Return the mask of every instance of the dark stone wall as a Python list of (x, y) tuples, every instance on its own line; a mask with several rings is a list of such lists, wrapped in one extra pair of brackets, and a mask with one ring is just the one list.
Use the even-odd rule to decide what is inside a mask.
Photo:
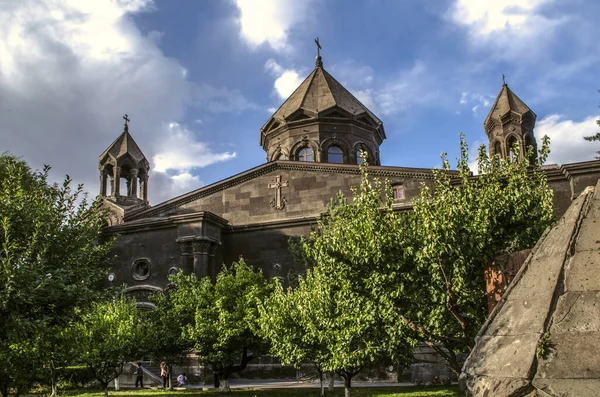
[[(325, 211), (328, 203), (341, 190), (347, 197), (351, 197), (350, 187), (360, 184), (360, 174), (336, 173), (321, 171), (277, 170), (246, 182), (231, 187), (179, 207), (177, 211), (183, 213), (187, 212), (208, 211), (216, 214), (226, 219), (234, 226), (287, 220), (293, 218), (318, 216)], [(389, 184), (402, 183), (405, 189), (405, 199), (397, 202), (408, 204), (412, 198), (418, 196), (421, 182), (431, 184), (431, 180), (395, 177), (388, 177)], [(281, 182), (288, 182), (289, 187), (282, 187), (282, 195), (286, 200), (285, 208), (277, 211), (270, 203), (275, 197), (275, 189), (270, 189), (269, 185), (275, 183), (277, 176), (281, 176)]]
[[(150, 285), (162, 288), (166, 287), (168, 283), (167, 277), (169, 269), (174, 266), (179, 266), (180, 258), (180, 250), (179, 245), (176, 241), (177, 237), (177, 227), (171, 227), (149, 230), (139, 230), (132, 233), (121, 233), (111, 253), (111, 261), (115, 278), (111, 285), (118, 286), (125, 283), (129, 286), (141, 286)], [(149, 276), (143, 280), (135, 280), (134, 275), (134, 262), (146, 258), (149, 260)]]

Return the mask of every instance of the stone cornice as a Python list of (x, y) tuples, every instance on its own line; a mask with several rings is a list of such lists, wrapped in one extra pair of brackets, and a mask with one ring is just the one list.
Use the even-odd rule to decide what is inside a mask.
[[(163, 203), (143, 211), (135, 213), (125, 217), (126, 222), (138, 219), (155, 216), (170, 210), (184, 205), (200, 198), (205, 197), (272, 172), (277, 170), (319, 172), (325, 172), (342, 174), (357, 175), (361, 173), (358, 165), (309, 162), (285, 161), (276, 161), (267, 163), (207, 186), (167, 201)], [(433, 173), (430, 169), (383, 166), (370, 166), (368, 171), (370, 175), (378, 177), (421, 179), (433, 179)], [(449, 171), (453, 176), (458, 174), (454, 171)]]
[(176, 227), (177, 224), (186, 223), (197, 221), (208, 221), (222, 228), (228, 224), (228, 221), (212, 212), (202, 211), (182, 214), (178, 214), (166, 217), (150, 218), (142, 218), (138, 220), (131, 221), (121, 224), (108, 227), (103, 232), (108, 235), (134, 233), (143, 230), (153, 230), (165, 228)]

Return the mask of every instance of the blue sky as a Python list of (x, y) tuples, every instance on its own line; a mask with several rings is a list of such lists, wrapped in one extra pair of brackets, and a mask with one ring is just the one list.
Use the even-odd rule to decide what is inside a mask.
[(0, 0), (0, 149), (21, 156), (37, 169), (49, 163), (57, 180), (68, 174), (94, 194), (98, 191), (97, 157), (122, 131), (122, 114), (130, 114), (132, 135), (153, 165), (149, 187), (152, 204), (262, 164), (266, 156), (259, 144), (259, 130), (270, 115), (312, 70), (316, 53), (314, 38), (320, 37), (324, 67), (385, 122), (387, 137), (381, 148), (382, 165), (432, 167), (440, 164), (439, 153), (446, 150), (453, 159), (458, 153), (458, 132), (464, 132), (473, 148), (486, 139), (481, 125), (501, 86), (503, 72), (509, 85), (537, 114), (536, 138), (548, 134), (552, 139), (550, 162), (561, 163), (589, 160), (600, 145), (586, 142), (581, 137), (597, 133), (600, 63), (600, 2), (593, 0), (427, 0), (423, 1), (261, 0), (196, 1), (192, 0), (20, 0)]

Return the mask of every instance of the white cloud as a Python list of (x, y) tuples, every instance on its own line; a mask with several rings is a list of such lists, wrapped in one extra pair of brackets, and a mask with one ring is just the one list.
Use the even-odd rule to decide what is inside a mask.
[(551, 152), (548, 159), (548, 163), (564, 164), (582, 161), (593, 160), (596, 152), (600, 150), (600, 143), (584, 141), (583, 137), (595, 135), (600, 129), (596, 122), (599, 116), (590, 116), (581, 121), (568, 120), (557, 114), (550, 114), (536, 124), (535, 133), (539, 147), (541, 138), (545, 135), (549, 136), (551, 140), (550, 146)]
[[(186, 78), (186, 71), (178, 62), (163, 55), (152, 34), (148, 36), (141, 33), (132, 20), (131, 13), (152, 10), (151, 0), (115, 0), (99, 1), (77, 0), (22, 0), (18, 1), (0, 0), (0, 136), (2, 149), (23, 157), (35, 169), (49, 163), (53, 168), (52, 178), (61, 179), (67, 173), (94, 195), (98, 192), (98, 156), (122, 131), (122, 115), (127, 112), (132, 119), (130, 131), (149, 160), (159, 153), (163, 156), (163, 166), (176, 161), (164, 148), (179, 150), (180, 144), (164, 131), (165, 124), (172, 120), (179, 120), (192, 99), (193, 86)], [(155, 171), (149, 182), (149, 193), (152, 204), (167, 190), (169, 181), (174, 186), (188, 186), (194, 179), (185, 168), (199, 165), (198, 161), (189, 160), (190, 153), (209, 154), (202, 164), (225, 159), (229, 154), (214, 154), (206, 144), (196, 140), (193, 134), (180, 132), (187, 140), (183, 166), (171, 165), (174, 171), (169, 175)], [(233, 102), (238, 108), (248, 106), (243, 101)], [(161, 178), (166, 181), (164, 186), (160, 182)]]
[(154, 170), (158, 172), (177, 171), (179, 174), (188, 172), (195, 168), (200, 168), (214, 163), (228, 160), (236, 157), (236, 153), (224, 152), (226, 153), (214, 153), (205, 143), (197, 141), (192, 131), (181, 125), (175, 122), (167, 124), (164, 140), (161, 143), (164, 149), (158, 151), (153, 158)]
[(309, 22), (310, 12), (313, 0), (290, 1), (284, 0), (234, 0), (240, 11), (239, 19), (240, 31), (240, 35), (248, 44), (253, 50), (264, 43), (268, 43), (275, 51), (290, 51), (292, 50), (288, 43), (290, 32), (296, 26), (302, 26)]
[(508, 29), (515, 31), (525, 31), (532, 28), (532, 24), (533, 20), (540, 17), (536, 12), (542, 4), (550, 2), (548, 0), (496, 0), (492, 1), (470, 0), (457, 0), (451, 10), (451, 16), (455, 22), (462, 24), (471, 26), (478, 34), (485, 35)]
[[(469, 106), (474, 117), (475, 116), (479, 116), (480, 111), (489, 112), (492, 101), (494, 98), (488, 95), (476, 93), (470, 93), (465, 91), (461, 93), (461, 96), (459, 102), (460, 106)], [(462, 113), (459, 110), (457, 113), (458, 114)]]
[(299, 72), (293, 69), (285, 69), (274, 60), (269, 58), (265, 64), (265, 69), (277, 78), (274, 83), (275, 91), (281, 99), (287, 99), (298, 87), (304, 79)]
[(553, 42), (551, 39), (557, 27), (566, 23), (570, 18), (564, 15), (553, 18), (541, 12), (544, 5), (551, 3), (556, 0), (495, 0), (491, 1), (477, 0), (456, 0), (449, 10), (447, 17), (457, 25), (464, 26), (468, 29), (473, 44), (494, 48), (498, 50), (492, 52), (493, 57), (504, 60), (517, 58), (523, 61), (523, 56), (529, 60), (539, 60), (539, 56)]

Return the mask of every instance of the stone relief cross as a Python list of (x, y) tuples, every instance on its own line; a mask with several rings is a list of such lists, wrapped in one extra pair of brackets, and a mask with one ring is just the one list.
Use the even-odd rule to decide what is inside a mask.
[(271, 206), (272, 206), (277, 210), (282, 210), (285, 208), (286, 198), (282, 196), (282, 190), (281, 192), (282, 187), (289, 187), (289, 181), (282, 181), (280, 176), (276, 176), (276, 182), (268, 185), (269, 189), (276, 189), (275, 193), (275, 197), (270, 202)]

